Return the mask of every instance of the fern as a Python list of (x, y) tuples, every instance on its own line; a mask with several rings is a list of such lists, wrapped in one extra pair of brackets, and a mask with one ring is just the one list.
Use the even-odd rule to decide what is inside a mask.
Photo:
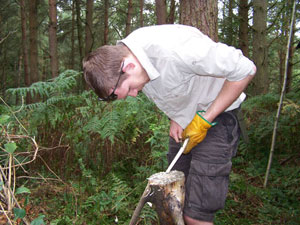
[(140, 218), (143, 218), (143, 224), (148, 225), (156, 224), (158, 220), (158, 218), (157, 214), (154, 209), (150, 205), (146, 203), (141, 213)]
[(29, 93), (32, 97), (36, 96), (43, 97), (47, 97), (60, 94), (71, 90), (74, 88), (77, 83), (76, 79), (77, 80), (80, 74), (80, 73), (77, 72), (72, 70), (66, 70), (66, 71), (62, 73), (57, 77), (51, 80), (45, 82), (41, 81), (34, 83), (29, 87), (13, 88), (8, 89), (7, 92), (13, 96), (17, 95), (26, 97)]
[(90, 132), (95, 132), (100, 134), (102, 138), (103, 139), (108, 138), (113, 144), (116, 137), (117, 138), (120, 134), (120, 130), (121, 124), (120, 126), (121, 120), (121, 115), (116, 111), (108, 111), (110, 112), (105, 112), (99, 120), (98, 116), (94, 116), (87, 124), (84, 128), (85, 131)]
[[(24, 110), (18, 113), (19, 117), (28, 124), (30, 134), (36, 136), (40, 143), (51, 144), (56, 142), (67, 143), (70, 147), (68, 165), (60, 164), (62, 160), (49, 161), (49, 165), (53, 170), (53, 164), (62, 165), (56, 169), (60, 171), (62, 167), (67, 168), (64, 172), (74, 174), (71, 179), (75, 180), (77, 175), (79, 180), (78, 188), (80, 195), (79, 213), (82, 221), (89, 221), (89, 224), (112, 224), (117, 217), (120, 224), (127, 224), (139, 198), (144, 190), (146, 178), (152, 174), (161, 170), (168, 142), (168, 119), (158, 110), (154, 104), (147, 100), (146, 96), (142, 94), (135, 98), (129, 98), (125, 101), (117, 101), (109, 104), (97, 101), (97, 97), (90, 90), (79, 94), (75, 93), (73, 88), (77, 86), (76, 80), (80, 77), (78, 72), (70, 72), (61, 73), (58, 78), (44, 82), (39, 82), (28, 88), (10, 89), (9, 94), (22, 95), (31, 93), (40, 95), (41, 101), (24, 106)], [(156, 219), (153, 209), (147, 207), (143, 213), (144, 224), (148, 224)], [(106, 143), (111, 143), (113, 152), (109, 152), (105, 149)], [(61, 215), (62, 221), (72, 215)], [(58, 159), (53, 156), (51, 158)], [(112, 169), (110, 173), (104, 177)]]

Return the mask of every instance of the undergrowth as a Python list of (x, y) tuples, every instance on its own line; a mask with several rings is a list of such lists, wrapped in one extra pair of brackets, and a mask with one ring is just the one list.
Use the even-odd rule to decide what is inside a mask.
[[(0, 105), (1, 118), (6, 115), (7, 120), (0, 120), (2, 129), (11, 134), (24, 134), (24, 126), (28, 136), (34, 137), (39, 147), (38, 156), (33, 162), (24, 166), (24, 170), (17, 170), (16, 186), (20, 187), (25, 185), (31, 192), (18, 198), (26, 200), (22, 205), (28, 217), (33, 219), (42, 215), (46, 224), (110, 224), (128, 224), (131, 216), (146, 186), (147, 177), (157, 172), (165, 171), (167, 167), (166, 156), (168, 145), (169, 120), (142, 94), (135, 98), (128, 98), (124, 101), (118, 101), (109, 104), (98, 101), (96, 96), (90, 91), (84, 91), (79, 94), (77, 80), (81, 79), (81, 74), (74, 71), (66, 71), (56, 79), (46, 82), (39, 82), (28, 88), (20, 88), (7, 90), (11, 97), (30, 94), (39, 96), (39, 101), (33, 104), (18, 106)], [(229, 193), (225, 208), (217, 214), (215, 224), (300, 224), (300, 192), (298, 186), (300, 179), (300, 157), (298, 149), (300, 139), (299, 124), (300, 109), (299, 96), (292, 92), (285, 100), (280, 120), (273, 163), (267, 188), (263, 188), (264, 175), (267, 163), (279, 95), (266, 95), (249, 98), (242, 106), (249, 139), (249, 143), (241, 141), (238, 153), (234, 159)], [(157, 216), (153, 208), (146, 204), (140, 216), (139, 224), (157, 224)], [(34, 147), (22, 138), (15, 141), (19, 152), (32, 152)], [(10, 141), (1, 136), (1, 146)]]

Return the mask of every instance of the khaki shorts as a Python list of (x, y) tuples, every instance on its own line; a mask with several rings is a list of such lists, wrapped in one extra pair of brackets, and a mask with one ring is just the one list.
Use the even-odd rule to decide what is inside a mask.
[[(194, 219), (204, 221), (212, 222), (217, 211), (224, 208), (227, 192), (228, 192), (229, 176), (232, 164), (231, 159), (236, 153), (240, 135), (240, 131), (238, 121), (236, 115), (236, 111), (237, 110), (221, 113), (215, 120), (218, 124), (211, 128), (210, 128), (205, 139), (191, 150), (190, 154), (182, 155), (174, 166), (173, 170), (183, 171), (186, 178), (186, 183), (185, 187), (186, 191), (185, 199), (184, 214)], [(169, 164), (175, 156), (181, 146), (172, 138), (170, 138), (168, 157)]]

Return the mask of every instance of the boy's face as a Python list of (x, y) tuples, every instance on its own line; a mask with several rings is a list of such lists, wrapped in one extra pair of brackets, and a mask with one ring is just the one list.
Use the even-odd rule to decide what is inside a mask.
[(146, 83), (150, 80), (148, 75), (135, 56), (131, 55), (125, 57), (121, 67), (122, 72), (120, 73), (126, 73), (124, 74), (128, 77), (114, 90), (114, 88), (111, 88), (110, 94), (114, 92), (115, 95), (117, 95), (117, 99), (124, 99), (128, 96), (136, 97), (138, 94), (143, 88)]
[[(145, 84), (145, 83), (138, 79), (136, 79), (134, 75), (129, 75), (115, 91), (115, 94), (118, 96), (117, 99), (126, 99), (127, 96), (135, 97), (138, 95), (139, 91), (141, 91)], [(113, 91), (113, 90), (114, 89), (110, 90)]]

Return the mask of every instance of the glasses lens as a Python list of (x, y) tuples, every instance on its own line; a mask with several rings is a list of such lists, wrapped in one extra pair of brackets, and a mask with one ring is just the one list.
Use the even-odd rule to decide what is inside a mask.
[(99, 96), (98, 100), (101, 101), (105, 101), (109, 102), (117, 99), (118, 96), (113, 92), (113, 94), (112, 92), (110, 96), (109, 94), (109, 96), (105, 98), (100, 98)]
[(116, 100), (118, 96), (113, 92), (112, 94), (107, 97), (107, 101), (111, 101)]

